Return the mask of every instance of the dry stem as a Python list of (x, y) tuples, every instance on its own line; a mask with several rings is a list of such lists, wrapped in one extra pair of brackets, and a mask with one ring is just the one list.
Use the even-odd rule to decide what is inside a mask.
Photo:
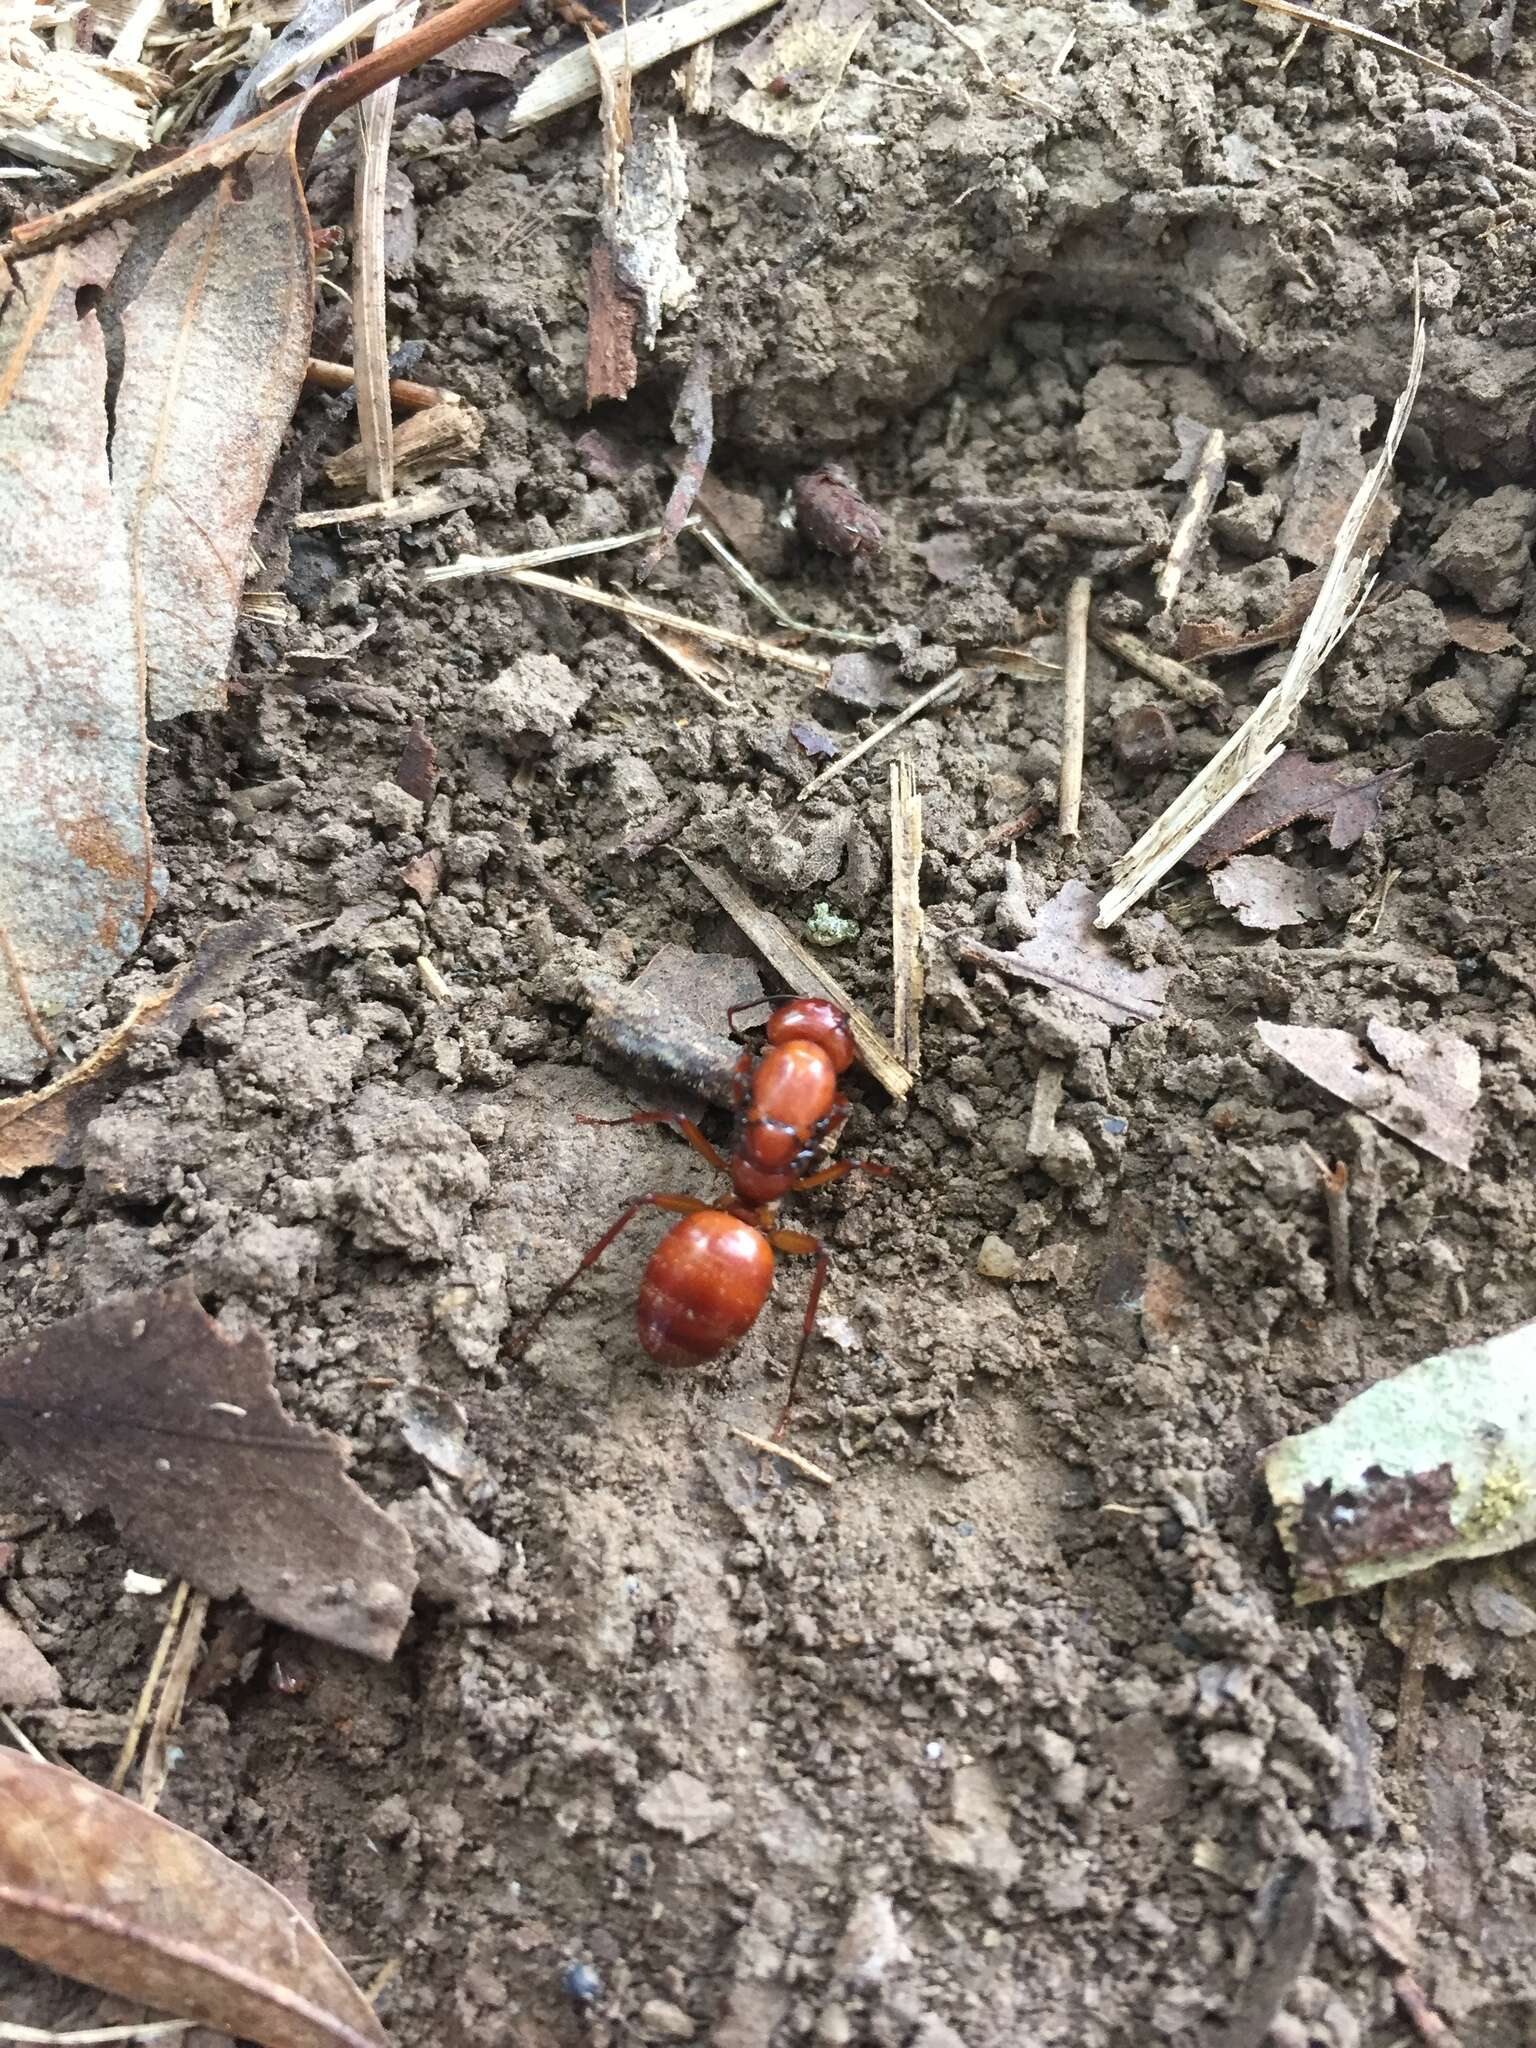
[[(400, 80), (392, 78), (366, 99), (358, 110), (358, 151), (354, 175), (353, 340), (359, 433), (364, 455), (367, 488), (372, 498), (388, 502), (394, 495), (394, 455), (386, 321), (386, 287), (383, 243), (386, 182), (390, 140)], [(379, 23), (373, 39), (376, 50), (410, 29), (416, 18), (417, 0), (408, 0)]]
[(1414, 51), (1389, 37), (1367, 28), (1332, 17), (1290, 0), (1248, 0), (1248, 4), (1292, 18), (1304, 23), (1390, 53), (1450, 80), (1495, 105), (1512, 117), (1526, 124), (1536, 124), (1536, 113), (1471, 75), (1457, 70), (1435, 57)]
[(181, 1635), (167, 1668), (165, 1681), (146, 1745), (140, 1780), (140, 1799), (146, 1810), (155, 1811), (169, 1773), (169, 1738), (181, 1714), (201, 1643), (210, 1602), (207, 1594), (197, 1593), (188, 1601)]
[(170, 1610), (161, 1632), (146, 1680), (138, 1698), (109, 1786), (112, 1791), (121, 1792), (131, 1769), (161, 1676), (172, 1647), (190, 1591), (187, 1581), (180, 1581), (173, 1597)]
[(1064, 653), (1063, 668), (1064, 695), (1059, 793), (1059, 836), (1066, 840), (1078, 837), (1086, 722), (1086, 671), (1091, 583), (1087, 577), (1077, 577), (1069, 587), (1063, 622)]
[(893, 1045), (860, 1004), (774, 914), (758, 907), (733, 877), (673, 847), (675, 855), (706, 888), (788, 986), (798, 992), (820, 994), (844, 1009), (863, 1064), (892, 1096), (900, 1100), (909, 1093), (914, 1078)]
[(1165, 610), (1173, 604), (1191, 555), (1226, 478), (1226, 437), (1220, 428), (1212, 428), (1205, 439), (1190, 479), (1187, 494), (1170, 542), (1168, 553), (1155, 585), (1158, 599)]
[(1183, 664), (1145, 645), (1129, 634), (1095, 622), (1090, 623), (1091, 638), (1102, 648), (1148, 679), (1157, 683), (1171, 696), (1195, 709), (1205, 710), (1225, 702), (1225, 692), (1214, 681), (1196, 674)]
[(924, 920), (919, 891), (923, 853), (921, 797), (911, 761), (904, 758), (890, 766), (893, 944), (893, 1017), (895, 1050), (902, 1061), (915, 1075), (921, 1067), (921, 1023), (924, 988), (923, 940)]
[(760, 1436), (732, 1423), (726, 1423), (728, 1433), (750, 1447), (775, 1458), (781, 1459), (812, 1480), (829, 1487), (836, 1485), (835, 1477), (784, 1443)]

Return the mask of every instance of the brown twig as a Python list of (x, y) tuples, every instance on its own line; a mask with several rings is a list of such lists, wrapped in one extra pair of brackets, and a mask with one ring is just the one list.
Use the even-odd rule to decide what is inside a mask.
[(899, 711), (883, 725), (840, 757), (799, 791), (798, 800), (803, 801), (828, 782), (844, 774), (848, 768), (923, 711), (974, 678), (974, 672), (962, 668), (941, 679)]
[[(303, 380), (307, 388), (337, 394), (352, 390), (356, 380), (356, 373), (351, 365), (310, 357)], [(450, 399), (453, 395), (439, 388), (403, 379), (390, 379), (388, 389), (392, 406), (404, 412), (421, 411)]]
[(1420, 1744), (1423, 1718), (1426, 1672), (1439, 1609), (1431, 1599), (1421, 1595), (1416, 1603), (1409, 1640), (1404, 1650), (1399, 1685), (1393, 1763), (1398, 1770), (1406, 1770), (1416, 1759)]
[(1090, 628), (1092, 637), (1098, 645), (1150, 680), (1159, 684), (1170, 696), (1199, 710), (1207, 710), (1225, 701), (1225, 692), (1212, 680), (1195, 674), (1183, 664), (1146, 646), (1127, 633), (1093, 622)]
[(1063, 710), (1058, 819), (1059, 836), (1070, 841), (1078, 837), (1086, 722), (1086, 675), (1089, 611), (1093, 587), (1087, 577), (1077, 577), (1069, 587), (1063, 618)]
[(1066, 1063), (1058, 1060), (1045, 1060), (1037, 1072), (1026, 1139), (1026, 1151), (1032, 1157), (1042, 1157), (1049, 1149), (1055, 1130), (1056, 1117), (1064, 1092)]
[(1044, 807), (1038, 803), (1030, 806), (1026, 811), (990, 832), (977, 845), (974, 857), (986, 852), (992, 851), (1032, 832), (1038, 827), (1044, 815)]
[(898, 1055), (894, 1046), (862, 1006), (774, 914), (757, 906), (733, 877), (673, 847), (674, 854), (707, 889), (788, 987), (799, 992), (821, 994), (844, 1010), (863, 1063), (893, 1098), (902, 1099), (910, 1092), (914, 1077)]
[(140, 1777), (140, 1801), (148, 1811), (156, 1810), (170, 1770), (169, 1741), (184, 1707), (188, 1687), (201, 1645), (210, 1602), (207, 1594), (197, 1593), (187, 1603), (180, 1638), (167, 1666), (164, 1684), (145, 1748)]

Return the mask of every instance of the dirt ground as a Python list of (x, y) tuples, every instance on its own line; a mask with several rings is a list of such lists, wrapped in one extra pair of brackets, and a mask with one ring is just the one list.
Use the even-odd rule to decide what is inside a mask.
[[(151, 1044), (89, 1134), (84, 1172), (35, 1171), (0, 1195), (0, 1340), (180, 1274), (231, 1327), (267, 1333), (290, 1409), (351, 1439), (358, 1481), (416, 1534), (424, 1586), (399, 1656), (383, 1667), (277, 1632), (189, 1707), (163, 1810), (303, 1900), (360, 1981), (398, 1961), (379, 2010), (397, 2042), (494, 2048), (694, 2040), (720, 2047), (1375, 2048), (1536, 2043), (1536, 1580), (1523, 1555), (1437, 1575), (1426, 1592), (1296, 1607), (1257, 1471), (1263, 1449), (1409, 1361), (1536, 1317), (1536, 754), (1533, 130), (1471, 90), (1245, 5), (967, 5), (991, 75), (899, 0), (885, 0), (814, 140), (798, 151), (681, 111), (666, 65), (636, 89), (644, 117), (677, 116), (690, 161), (684, 255), (699, 283), (626, 404), (584, 412), (585, 291), (601, 164), (593, 109), (509, 137), (503, 100), (397, 130), (420, 240), (391, 291), (391, 331), (488, 423), (460, 512), (404, 529), (283, 530), (354, 423), (343, 399), (305, 401), (257, 545), (299, 623), (244, 628), (228, 714), (159, 730), (149, 802), (171, 886), (142, 953), (100, 1006), (105, 1023), (222, 921), (268, 910), (283, 932), (180, 1047)], [(1096, 883), (1275, 679), (1266, 653), (1210, 665), (1225, 702), (1198, 712), (1094, 651), (1081, 841), (1054, 836), (1060, 688), (993, 671), (802, 805), (806, 719), (844, 745), (873, 719), (792, 672), (732, 658), (722, 710), (606, 615), (495, 582), (423, 587), (430, 563), (623, 531), (652, 520), (670, 482), (672, 400), (698, 341), (714, 346), (719, 501), (740, 551), (797, 617), (854, 628), (909, 624), (900, 692), (1058, 616), (1068, 576), (1091, 572), (1109, 617), (1165, 648), (1190, 621), (1262, 631), (1347, 501), (1300, 458), (1324, 428), (1370, 454), (1404, 378), (1417, 254), (1431, 338), (1375, 604), (1304, 706), (1293, 745), (1371, 771), (1403, 766), (1376, 828), (1345, 853), (1302, 823), (1267, 848), (1317, 879), (1321, 914), (1275, 936), (1243, 929), (1185, 866), (1123, 928), (1120, 950), (1174, 969), (1166, 1013), (1099, 1043), (1063, 1035), (1029, 990), (958, 964), (955, 936), (1008, 944), (1004, 824), (1044, 802), (1016, 849), (1031, 907), (1076, 874)], [(791, 1261), (756, 1332), (716, 1370), (665, 1377), (638, 1352), (631, 1303), (655, 1225), (639, 1224), (514, 1361), (510, 1334), (632, 1194), (713, 1184), (666, 1131), (578, 1127), (641, 1097), (583, 1038), (590, 988), (674, 946), (744, 960), (750, 949), (669, 849), (723, 865), (796, 929), (823, 901), (857, 929), (827, 960), (883, 1023), (890, 1017), (887, 771), (901, 751), (923, 789), (931, 969), (922, 1078), (901, 1106), (860, 1075), (848, 1149), (896, 1167), (794, 1205), (835, 1258), (793, 1442), (836, 1476), (827, 1490), (749, 1453), (724, 1426), (772, 1427), (806, 1284)], [(44, 1750), (104, 1779), (164, 1620), (104, 1517), (67, 1526), (0, 1462), (5, 1603), (60, 1673), (67, 1705), (22, 1717)], [(1369, 1017), (1459, 1031), (1482, 1056), (1482, 1136), (1469, 1172), (1437, 1163), (1279, 1066), (1254, 1035), (1257, 1019), (1363, 1029)], [(1490, 6), (1370, 2), (1355, 17), (1536, 103), (1536, 56)], [(1179, 505), (1177, 420), (1226, 430), (1231, 480), (1172, 619), (1159, 619), (1148, 571)], [(820, 554), (779, 522), (786, 486), (821, 459), (846, 464), (888, 532), (872, 563)], [(771, 624), (686, 537), (647, 594), (745, 632)], [(0, 2010), (35, 2027), (98, 2022), (98, 1996), (0, 1960)], [(1341, 1297), (1312, 1149), (1351, 1170), (1353, 1276)], [(1423, 734), (1496, 734), (1485, 773), (1439, 787), (1415, 761)], [(1173, 721), (1161, 758), (1126, 762), (1110, 743), (1121, 713), (1153, 702)], [(1055, 1144), (1028, 1148), (1036, 1075), (1065, 1065)], [(413, 721), (438, 749), (429, 802), (395, 780)], [(442, 889), (425, 909), (400, 876), (425, 851), (441, 855)], [(716, 96), (732, 100), (745, 28), (720, 43)], [(325, 293), (317, 353), (346, 348), (341, 302)], [(543, 689), (569, 712), (530, 738), (525, 702)], [(532, 5), (536, 47), (569, 36)]]

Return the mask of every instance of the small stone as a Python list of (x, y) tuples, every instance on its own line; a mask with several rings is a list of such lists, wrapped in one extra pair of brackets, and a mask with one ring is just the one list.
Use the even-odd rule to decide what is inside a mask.
[(834, 2000), (824, 2007), (817, 2021), (814, 2039), (825, 2048), (844, 2048), (852, 2039), (853, 2034), (851, 2018), (845, 2006)]
[(1253, 1789), (1262, 1777), (1265, 1749), (1264, 1741), (1259, 1736), (1230, 1731), (1218, 1731), (1205, 1737), (1203, 1746), (1207, 1762), (1217, 1779), (1238, 1789)]
[(1429, 572), (1472, 600), (1484, 614), (1513, 609), (1521, 600), (1530, 558), (1531, 540), (1536, 528), (1536, 491), (1508, 484), (1471, 503), (1455, 515), (1427, 553), (1426, 566)]
[(732, 1819), (733, 1811), (728, 1803), (715, 1800), (702, 1782), (683, 1771), (671, 1771), (659, 1780), (638, 1802), (637, 1811), (641, 1819), (657, 1830), (677, 1835), (686, 1846), (692, 1846), (716, 1833)]
[(1041, 1163), (1048, 1176), (1059, 1185), (1081, 1188), (1093, 1179), (1096, 1171), (1093, 1154), (1084, 1134), (1073, 1127), (1058, 1127), (1054, 1133), (1050, 1146)]
[(1407, 717), (1421, 731), (1440, 730), (1452, 732), (1472, 732), (1484, 724), (1483, 712), (1473, 702), (1461, 683), (1452, 678), (1444, 678), (1431, 685), (1410, 702), (1407, 708)]
[(568, 730), (591, 694), (593, 685), (582, 682), (558, 656), (526, 652), (494, 678), (479, 685), (470, 708), (476, 728), (516, 755), (533, 755), (545, 751), (554, 740)]
[(893, 1968), (911, 1958), (898, 1926), (890, 1897), (880, 1893), (868, 1893), (855, 1902), (833, 1957), (833, 1975), (858, 1985), (872, 1985), (880, 1982)]
[(1176, 749), (1177, 737), (1171, 718), (1160, 706), (1145, 704), (1131, 709), (1116, 720), (1111, 736), (1111, 747), (1118, 764), (1133, 774), (1150, 777), (1169, 765)]
[(695, 2021), (683, 2010), (671, 2002), (656, 1997), (646, 2001), (639, 2012), (639, 2021), (642, 2029), (651, 2039), (685, 2041), (693, 2039), (697, 2030)]
[(1022, 1264), (1018, 1252), (997, 1234), (988, 1234), (984, 1239), (977, 1255), (976, 1270), (981, 1277), (1002, 1282), (1010, 1281), (1018, 1276)]
[(391, 779), (374, 784), (368, 793), (369, 810), (375, 824), (387, 833), (403, 833), (419, 831), (424, 815), (424, 804)]

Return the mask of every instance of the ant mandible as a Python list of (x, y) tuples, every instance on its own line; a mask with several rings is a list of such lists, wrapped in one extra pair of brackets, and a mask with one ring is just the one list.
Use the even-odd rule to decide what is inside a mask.
[[(884, 1175), (891, 1169), (865, 1160), (815, 1165), (852, 1108), (838, 1084), (857, 1054), (845, 1011), (823, 998), (797, 998), (776, 1006), (764, 1027), (768, 1048), (758, 1057), (745, 1053), (736, 1070), (737, 1124), (727, 1159), (685, 1115), (646, 1110), (618, 1119), (576, 1118), (584, 1125), (669, 1124), (711, 1165), (730, 1177), (734, 1200), (716, 1205), (683, 1194), (649, 1194), (633, 1200), (556, 1288), (520, 1334), (512, 1353), (520, 1354), (551, 1309), (643, 1209), (654, 1208), (679, 1215), (651, 1255), (640, 1284), (636, 1313), (640, 1343), (657, 1363), (679, 1369), (700, 1365), (730, 1349), (752, 1328), (771, 1291), (777, 1253), (815, 1257), (809, 1300), (775, 1437), (783, 1436), (830, 1264), (824, 1244), (810, 1233), (779, 1227), (777, 1211), (782, 1198), (831, 1184), (858, 1169)], [(749, 1002), (728, 1011), (728, 1025), (740, 1010), (759, 1006)]]

